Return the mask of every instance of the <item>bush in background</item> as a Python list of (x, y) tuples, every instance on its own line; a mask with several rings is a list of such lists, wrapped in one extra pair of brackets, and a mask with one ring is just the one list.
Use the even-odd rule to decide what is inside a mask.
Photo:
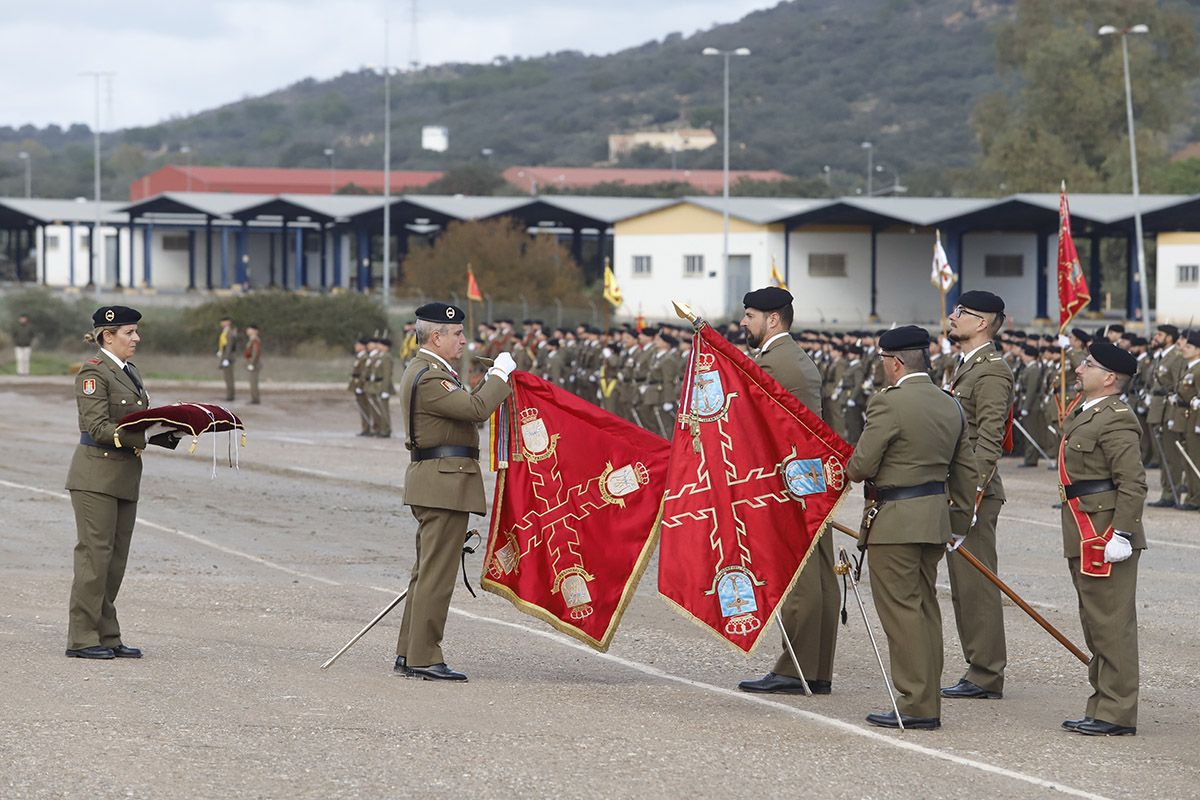
[(73, 348), (82, 345), (82, 336), (91, 329), (91, 315), (95, 309), (93, 301), (80, 297), (69, 297), (41, 288), (30, 288), (7, 294), (0, 306), (0, 327), (3, 331), (4, 344), (8, 344), (9, 334), (21, 314), (27, 315), (36, 333), (35, 349)]

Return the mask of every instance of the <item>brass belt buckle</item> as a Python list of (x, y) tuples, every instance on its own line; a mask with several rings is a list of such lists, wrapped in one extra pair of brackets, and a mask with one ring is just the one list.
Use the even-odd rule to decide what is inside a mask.
[(871, 507), (866, 513), (863, 524), (864, 530), (869, 531), (873, 524), (875, 518), (878, 514), (881, 506), (877, 505)]
[(1065, 490), (1065, 486), (1059, 483), (1058, 490), (1059, 495), (1061, 503), (1066, 503), (1068, 500)]

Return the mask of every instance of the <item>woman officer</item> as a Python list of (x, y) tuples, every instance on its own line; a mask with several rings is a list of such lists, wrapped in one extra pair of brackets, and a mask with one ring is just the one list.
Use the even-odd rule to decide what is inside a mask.
[(94, 659), (141, 658), (141, 650), (123, 644), (114, 604), (123, 579), (135, 520), (142, 467), (141, 452), (149, 442), (174, 450), (180, 435), (159, 424), (143, 431), (117, 431), (117, 423), (127, 414), (146, 409), (150, 402), (136, 367), (129, 362), (140, 340), (138, 331), (139, 311), (123, 306), (100, 307), (93, 315), (94, 330), (83, 338), (99, 347), (98, 353), (83, 364), (74, 382), (81, 438), (71, 463), (65, 488), (69, 490), (75, 515), (78, 539), (74, 551), (74, 576), (70, 601), (67, 657)]

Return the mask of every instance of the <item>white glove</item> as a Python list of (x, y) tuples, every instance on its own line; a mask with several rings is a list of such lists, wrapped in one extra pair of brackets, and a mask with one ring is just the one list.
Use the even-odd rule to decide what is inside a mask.
[(353, 391), (356, 395), (360, 395), (364, 394), (364, 390), (361, 388), (357, 388)]
[(492, 369), (502, 373), (505, 378), (516, 369), (516, 362), (510, 352), (503, 352), (498, 355), (494, 361)]
[(382, 400), (383, 399), (389, 399), (390, 395), (390, 394), (386, 392), (382, 392), (380, 396)]
[(944, 355), (949, 355), (952, 350), (952, 346), (950, 340), (946, 338), (942, 338), (940, 348), (941, 346), (941, 353)]
[(1132, 549), (1131, 544), (1128, 539), (1114, 531), (1114, 534), (1106, 544), (1104, 552), (1104, 560), (1109, 563), (1115, 563), (1123, 561), (1129, 558), (1132, 554)]
[(230, 366), (230, 361), (227, 359), (223, 359), (221, 362), (221, 368), (226, 368)]
[(672, 411), (674, 407), (672, 403), (665, 403), (661, 406), (663, 411), (668, 413)]
[(1200, 395), (1191, 400), (1190, 404), (1191, 408), (1195, 409), (1200, 410)]
[(852, 399), (851, 399), (847, 401), (847, 405), (851, 408), (856, 407), (856, 402)]
[(952, 540), (945, 545), (948, 552), (953, 552), (961, 546), (967, 536), (964, 535), (952, 534)]
[(1060, 347), (1065, 349), (1070, 347), (1070, 338), (1064, 334), (1060, 334), (1058, 338), (1057, 343)]
[(1178, 395), (1174, 393), (1168, 395), (1168, 400), (1169, 404), (1173, 405), (1177, 405)]
[(650, 387), (643, 385), (642, 385), (638, 387), (639, 393), (639, 394), (644, 395), (648, 389)]
[(613, 352), (611, 348), (607, 346), (605, 346), (602, 351), (602, 356), (606, 359), (612, 356)]
[(248, 371), (254, 371), (256, 367), (252, 364), (248, 364), (247, 367)]
[(1028, 416), (1029, 414), (1029, 410), (1021, 410), (1020, 415), (1023, 418)]

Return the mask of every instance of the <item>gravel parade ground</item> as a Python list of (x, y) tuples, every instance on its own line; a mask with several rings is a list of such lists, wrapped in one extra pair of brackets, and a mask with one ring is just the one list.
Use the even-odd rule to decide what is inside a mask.
[[(64, 657), (75, 526), (64, 480), (78, 434), (71, 379), (0, 377), (0, 436), (6, 451), (0, 474), (0, 698), (0, 798), (19, 798), (736, 797), (911, 798), (1200, 797), (1200, 579), (1200, 513), (1147, 508), (1148, 549), (1141, 559), (1138, 595), (1142, 685), (1137, 737), (1091, 738), (1060, 730), (1062, 719), (1082, 716), (1089, 689), (1085, 667), (1013, 605), (1005, 604), (1009, 659), (1004, 700), (944, 700), (941, 730), (897, 732), (867, 726), (866, 713), (891, 707), (855, 601), (849, 597), (849, 624), (841, 629), (831, 696), (753, 696), (736, 691), (738, 681), (767, 673), (780, 647), (774, 632), (748, 660), (670, 609), (656, 594), (657, 563), (652, 561), (607, 655), (597, 654), (489, 594), (456, 589), (445, 645), (449, 664), (471, 676), (464, 686), (405, 679), (391, 672), (400, 612), (390, 615), (326, 672), (318, 667), (407, 584), (416, 523), (401, 502), (406, 455), (395, 402), (396, 439), (359, 439), (356, 409), (344, 387), (264, 385), (262, 406), (233, 405), (249, 429), (237, 470), (227, 469), (227, 436), (206, 437), (195, 452), (148, 450), (128, 572), (117, 602), (125, 643), (146, 650), (143, 660), (86, 661)], [(1000, 519), (1001, 576), (1077, 644), (1084, 646), (1075, 597), (1061, 549), (1056, 473), (1009, 458), (1001, 466), (1009, 498)], [(154, 405), (181, 400), (221, 402), (217, 383), (148, 382)], [(948, 685), (958, 680), (962, 663), (943, 565), (940, 583)], [(838, 511), (841, 522), (856, 527), (861, 495), (855, 491)], [(864, 577), (864, 599), (878, 642), (885, 644)], [(472, 582), (477, 584), (481, 555), (467, 557)], [(1158, 497), (1158, 469), (1149, 474), (1150, 498)], [(835, 543), (852, 551), (853, 540), (836, 533)], [(475, 517), (472, 525), (486, 535), (487, 519)]]

